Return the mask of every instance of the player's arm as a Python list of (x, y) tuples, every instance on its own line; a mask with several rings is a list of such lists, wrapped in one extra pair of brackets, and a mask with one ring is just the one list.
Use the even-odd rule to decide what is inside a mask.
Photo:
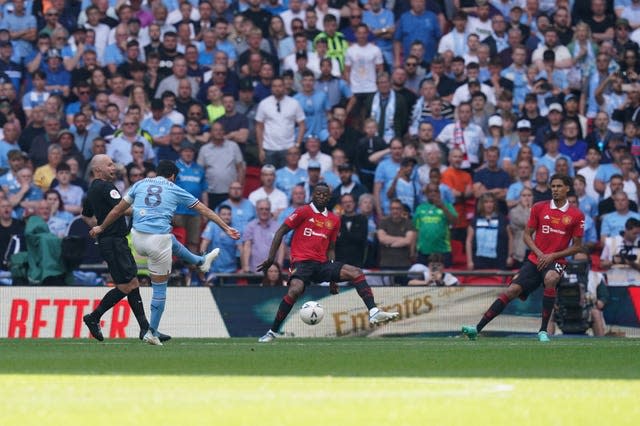
[(258, 272), (266, 271), (274, 262), (278, 251), (280, 247), (283, 237), (292, 229), (285, 222), (278, 229), (275, 234), (270, 248), (268, 258), (257, 267)]
[(524, 242), (530, 250), (534, 252), (537, 258), (540, 259), (544, 254), (536, 245), (533, 239), (533, 234), (535, 233), (535, 229), (527, 225), (524, 232), (523, 237)]
[(130, 204), (124, 197), (109, 213), (101, 225), (96, 226), (91, 229), (90, 234), (94, 238), (101, 233), (106, 229), (114, 222), (119, 218), (125, 214), (126, 210), (130, 208)]
[(569, 247), (561, 251), (552, 253), (548, 256), (552, 256), (554, 261), (561, 258), (572, 256), (579, 252), (583, 250), (582, 243), (582, 237), (573, 236), (572, 241), (572, 245)]
[(202, 203), (198, 202), (190, 208), (194, 210), (199, 213), (203, 216), (215, 223), (222, 229), (232, 238), (237, 241), (240, 237), (240, 232), (226, 224), (218, 215)]
[(328, 260), (331, 262), (335, 261), (335, 242), (333, 241), (331, 242), (330, 242), (328, 246), (326, 255)]
[(89, 217), (82, 215), (81, 217), (84, 222), (86, 223), (89, 228), (92, 228), (96, 226), (97, 224), (97, 219), (93, 216)]

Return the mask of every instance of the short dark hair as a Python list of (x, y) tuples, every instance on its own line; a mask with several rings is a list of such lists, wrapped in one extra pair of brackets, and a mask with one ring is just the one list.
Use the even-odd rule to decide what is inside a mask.
[(71, 170), (70, 166), (65, 162), (62, 162), (56, 166), (56, 172), (66, 171), (70, 172)]
[(561, 180), (565, 186), (567, 186), (571, 188), (573, 187), (573, 182), (572, 178), (566, 175), (562, 174), (553, 174), (549, 180), (550, 183), (554, 180)]
[(635, 218), (629, 218), (625, 223), (625, 230), (630, 230), (634, 228), (640, 227), (640, 220), (639, 220)]
[(160, 160), (157, 167), (156, 171), (159, 176), (163, 177), (168, 178), (175, 175), (176, 176), (179, 174), (179, 170), (173, 161), (167, 160)]

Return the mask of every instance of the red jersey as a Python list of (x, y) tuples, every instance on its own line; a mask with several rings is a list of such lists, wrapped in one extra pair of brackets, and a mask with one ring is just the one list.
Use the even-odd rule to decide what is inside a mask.
[[(568, 202), (561, 208), (556, 207), (555, 203), (552, 201), (541, 201), (533, 205), (527, 225), (535, 230), (534, 241), (536, 245), (544, 254), (548, 254), (564, 250), (569, 246), (573, 237), (582, 237), (584, 232), (584, 215), (577, 207), (570, 206)], [(527, 258), (533, 263), (537, 265), (537, 256), (532, 251)], [(555, 260), (559, 263), (564, 264), (565, 258)]]
[(285, 221), (285, 223), (295, 231), (291, 243), (291, 262), (311, 260), (321, 262), (326, 262), (327, 258), (326, 253), (330, 242), (335, 242), (337, 238), (340, 227), (340, 218), (331, 212), (325, 209), (325, 212), (320, 212), (311, 204), (297, 208)]

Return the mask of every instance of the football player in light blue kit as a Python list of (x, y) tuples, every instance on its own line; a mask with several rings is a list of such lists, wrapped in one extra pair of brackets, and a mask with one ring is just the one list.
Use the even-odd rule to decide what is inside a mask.
[(158, 338), (158, 327), (165, 307), (167, 283), (172, 264), (172, 253), (186, 261), (196, 264), (202, 263), (200, 270), (208, 270), (212, 262), (220, 251), (215, 249), (203, 258), (192, 253), (176, 241), (172, 234), (172, 219), (178, 205), (183, 205), (195, 210), (218, 225), (232, 238), (237, 241), (240, 237), (240, 233), (225, 223), (221, 218), (192, 195), (174, 183), (179, 171), (177, 167), (171, 160), (161, 160), (157, 168), (157, 177), (143, 179), (132, 186), (120, 202), (109, 213), (102, 224), (93, 228), (90, 233), (94, 238), (118, 218), (124, 214), (129, 207), (133, 206), (133, 218), (131, 234), (134, 248), (140, 255), (148, 257), (148, 264), (153, 290), (151, 309), (150, 328), (144, 339), (149, 344), (162, 345)]

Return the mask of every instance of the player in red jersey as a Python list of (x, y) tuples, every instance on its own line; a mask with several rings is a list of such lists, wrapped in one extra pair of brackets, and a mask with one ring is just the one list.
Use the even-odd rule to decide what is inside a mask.
[(313, 282), (331, 282), (330, 290), (332, 294), (338, 293), (337, 281), (350, 281), (369, 310), (369, 319), (371, 324), (382, 324), (397, 318), (398, 312), (386, 312), (376, 307), (372, 291), (361, 269), (354, 266), (335, 261), (335, 243), (340, 227), (340, 218), (326, 208), (331, 196), (330, 188), (325, 183), (319, 183), (313, 191), (311, 203), (298, 208), (290, 215), (276, 232), (270, 248), (268, 259), (258, 266), (258, 271), (266, 271), (274, 262), (275, 256), (283, 238), (291, 229), (295, 230), (291, 244), (291, 267), (287, 294), (283, 297), (270, 330), (258, 340), (262, 343), (271, 342), (276, 338), (278, 330), (297, 300), (304, 292), (305, 286)]
[(513, 277), (507, 290), (496, 299), (476, 326), (463, 326), (461, 331), (473, 341), (478, 333), (494, 318), (501, 313), (506, 305), (518, 296), (524, 300), (543, 283), (544, 287), (542, 309), (542, 321), (538, 336), (539, 341), (548, 342), (547, 326), (554, 306), (556, 295), (556, 287), (564, 271), (566, 263), (565, 258), (581, 251), (584, 228), (584, 216), (580, 210), (568, 203), (567, 197), (572, 185), (572, 180), (569, 176), (555, 174), (550, 181), (552, 200), (538, 202), (532, 208), (523, 239), (531, 251), (518, 273)]

